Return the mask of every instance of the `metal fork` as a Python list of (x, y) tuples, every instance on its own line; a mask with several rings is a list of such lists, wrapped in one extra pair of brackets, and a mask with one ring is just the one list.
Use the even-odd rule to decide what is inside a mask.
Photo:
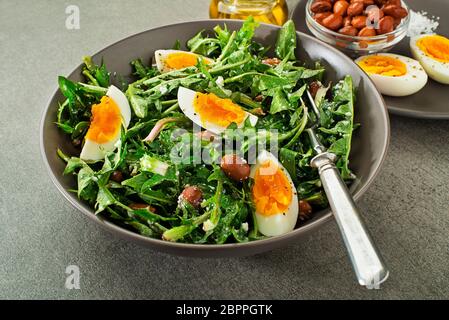
[(317, 119), (308, 119), (313, 123), (306, 129), (316, 155), (311, 161), (311, 166), (318, 169), (319, 175), (333, 213), (338, 225), (358, 280), (359, 284), (371, 288), (379, 288), (379, 285), (388, 278), (389, 273), (378, 250), (375, 245), (349, 192), (335, 165), (336, 155), (327, 151), (325, 147), (320, 143), (315, 131), (318, 128), (320, 120), (320, 113), (310, 92), (307, 89), (307, 95), (315, 115)]

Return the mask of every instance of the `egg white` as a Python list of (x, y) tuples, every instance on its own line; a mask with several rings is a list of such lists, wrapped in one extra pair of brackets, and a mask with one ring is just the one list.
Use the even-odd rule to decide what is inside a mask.
[[(117, 141), (121, 138), (121, 127), (115, 136), (109, 141), (105, 143), (99, 143), (86, 138), (80, 155), (80, 159), (87, 161), (96, 161), (104, 159), (106, 153), (112, 151), (116, 148)], [(128, 128), (131, 118), (131, 109), (128, 101), (124, 93), (119, 89), (115, 86), (111, 85), (108, 89), (106, 96), (110, 97), (117, 105), (120, 110), (122, 117), (122, 124), (124, 128)]]
[(424, 34), (426, 35), (421, 35), (411, 38), (410, 45), (411, 51), (415, 59), (419, 61), (429, 76), (432, 79), (443, 84), (449, 84), (449, 63), (446, 63), (433, 59), (425, 54), (417, 45), (417, 41), (422, 38), (432, 34)]
[[(194, 103), (196, 96), (197, 92), (183, 87), (179, 87), (177, 96), (179, 105), (181, 110), (188, 118), (196, 124), (211, 132), (215, 134), (219, 134), (225, 131), (227, 127), (223, 127), (213, 123), (206, 121), (202, 121), (200, 115), (195, 112), (194, 107)], [(257, 116), (251, 114), (245, 111), (245, 117), (241, 124), (237, 124), (239, 128), (243, 127), (244, 123), (248, 117), (251, 124), (253, 126), (257, 123), (258, 119)]]
[[(369, 56), (386, 56), (398, 59), (406, 65), (407, 70), (405, 75), (396, 77), (367, 73), (374, 83), (379, 91), (380, 92), (385, 95), (397, 97), (406, 96), (414, 94), (421, 90), (426, 84), (428, 80), (428, 76), (419, 62), (411, 58), (395, 54), (383, 53), (371, 55)], [(363, 56), (355, 60), (356, 64), (368, 56)]]
[[(256, 163), (252, 166), (251, 170), (250, 177), (254, 178), (257, 171), (263, 163), (269, 161), (272, 165), (266, 170), (272, 170), (273, 174), (279, 167), (286, 176), (291, 186), (292, 195), (292, 199), (290, 204), (285, 212), (269, 216), (266, 216), (257, 212), (255, 214), (257, 223), (260, 233), (266, 236), (278, 236), (289, 232), (293, 230), (297, 222), (299, 209), (298, 199), (296, 189), (288, 172), (272, 153), (264, 150), (258, 155)], [(267, 172), (268, 175), (271, 172)]]
[(173, 53), (179, 53), (181, 52), (187, 54), (192, 55), (196, 57), (201, 57), (210, 64), (214, 61), (211, 59), (191, 52), (179, 50), (156, 50), (155, 53), (155, 60), (157, 69), (162, 73), (163, 73), (175, 70), (166, 65), (165, 61), (166, 61), (168, 56)]

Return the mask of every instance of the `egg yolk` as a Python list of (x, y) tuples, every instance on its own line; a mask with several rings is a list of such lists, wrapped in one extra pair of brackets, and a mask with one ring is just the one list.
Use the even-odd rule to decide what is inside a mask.
[(94, 141), (98, 143), (105, 143), (110, 141), (116, 136), (119, 131), (121, 127), (122, 118), (120, 110), (114, 100), (107, 96), (103, 96), (99, 104), (93, 105), (91, 109), (92, 116), (90, 126), (86, 135), (86, 139)]
[(407, 72), (407, 65), (398, 59), (389, 56), (377, 55), (373, 56), (369, 56), (359, 61), (358, 60), (358, 64), (366, 73), (370, 74), (374, 74), (391, 77), (397, 77), (405, 75)]
[[(181, 52), (175, 52), (177, 53), (173, 53), (169, 54), (165, 60), (165, 64), (171, 69), (176, 69), (174, 70), (182, 69), (188, 67), (194, 66), (197, 64), (198, 56), (194, 54), (185, 53)], [(208, 61), (204, 59), (204, 63), (208, 64)]]
[[(257, 212), (265, 216), (270, 216), (286, 212), (292, 200), (292, 189), (289, 180), (285, 174), (280, 168), (270, 161), (265, 161), (256, 171), (254, 177), (254, 184), (252, 190), (252, 194), (256, 209)], [(273, 166), (273, 165), (277, 167), (274, 173), (270, 174), (263, 174), (265, 169), (267, 173), (272, 170), (267, 167)]]
[(210, 93), (209, 94), (197, 93), (194, 102), (194, 110), (200, 117), (202, 122), (207, 122), (215, 124), (222, 127), (226, 127), (233, 123), (239, 124), (243, 122), (245, 118), (245, 113), (239, 105), (235, 104), (232, 100), (228, 99), (224, 99), (220, 98), (214, 94)]
[(428, 36), (422, 38), (417, 41), (417, 45), (419, 49), (423, 51), (425, 55), (433, 59), (444, 63), (449, 62), (449, 39), (442, 36), (436, 35)]

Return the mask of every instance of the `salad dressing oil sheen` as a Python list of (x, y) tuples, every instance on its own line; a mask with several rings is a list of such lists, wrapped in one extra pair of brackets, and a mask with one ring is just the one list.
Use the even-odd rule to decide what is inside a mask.
[(249, 16), (253, 16), (255, 20), (260, 22), (278, 25), (282, 25), (287, 21), (288, 15), (288, 9), (285, 0), (212, 0), (210, 6), (209, 14), (210, 18), (229, 19), (239, 19), (244, 20)]

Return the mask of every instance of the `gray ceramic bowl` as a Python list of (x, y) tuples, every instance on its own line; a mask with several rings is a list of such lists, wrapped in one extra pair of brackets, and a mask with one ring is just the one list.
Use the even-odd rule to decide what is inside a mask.
[[(386, 155), (389, 141), (389, 120), (386, 108), (383, 100), (368, 77), (346, 56), (330, 46), (302, 33), (297, 32), (298, 42), (297, 57), (311, 66), (316, 60), (320, 60), (327, 69), (326, 80), (334, 82), (348, 74), (352, 75), (357, 90), (356, 121), (362, 125), (356, 132), (353, 141), (351, 160), (351, 167), (359, 178), (350, 188), (356, 200), (366, 191), (379, 171)], [(56, 156), (56, 149), (60, 148), (68, 153), (76, 153), (67, 137), (54, 124), (58, 103), (64, 99), (57, 89), (45, 109), (41, 123), (41, 151), (52, 180), (57, 188), (71, 204), (90, 219), (118, 236), (161, 251), (179, 255), (216, 257), (249, 255), (259, 253), (299, 241), (302, 236), (322, 225), (333, 217), (329, 208), (316, 214), (313, 219), (291, 232), (282, 236), (241, 244), (203, 245), (172, 243), (156, 239), (147, 238), (119, 227), (94, 215), (92, 209), (67, 190), (76, 187), (74, 176), (62, 176), (65, 164)], [(146, 31), (129, 37), (113, 44), (95, 54), (94, 61), (98, 62), (103, 58), (109, 70), (125, 76), (132, 74), (129, 62), (133, 59), (140, 57), (146, 60), (158, 49), (172, 47), (176, 39), (184, 43), (200, 30), (212, 30), (215, 25), (223, 24), (223, 20), (204, 20), (170, 25)], [(255, 39), (268, 46), (274, 45), (279, 27), (261, 24), (255, 35)], [(82, 80), (80, 65), (69, 75), (69, 79)], [(242, 25), (242, 21), (227, 20), (226, 25), (231, 29), (237, 29)]]

